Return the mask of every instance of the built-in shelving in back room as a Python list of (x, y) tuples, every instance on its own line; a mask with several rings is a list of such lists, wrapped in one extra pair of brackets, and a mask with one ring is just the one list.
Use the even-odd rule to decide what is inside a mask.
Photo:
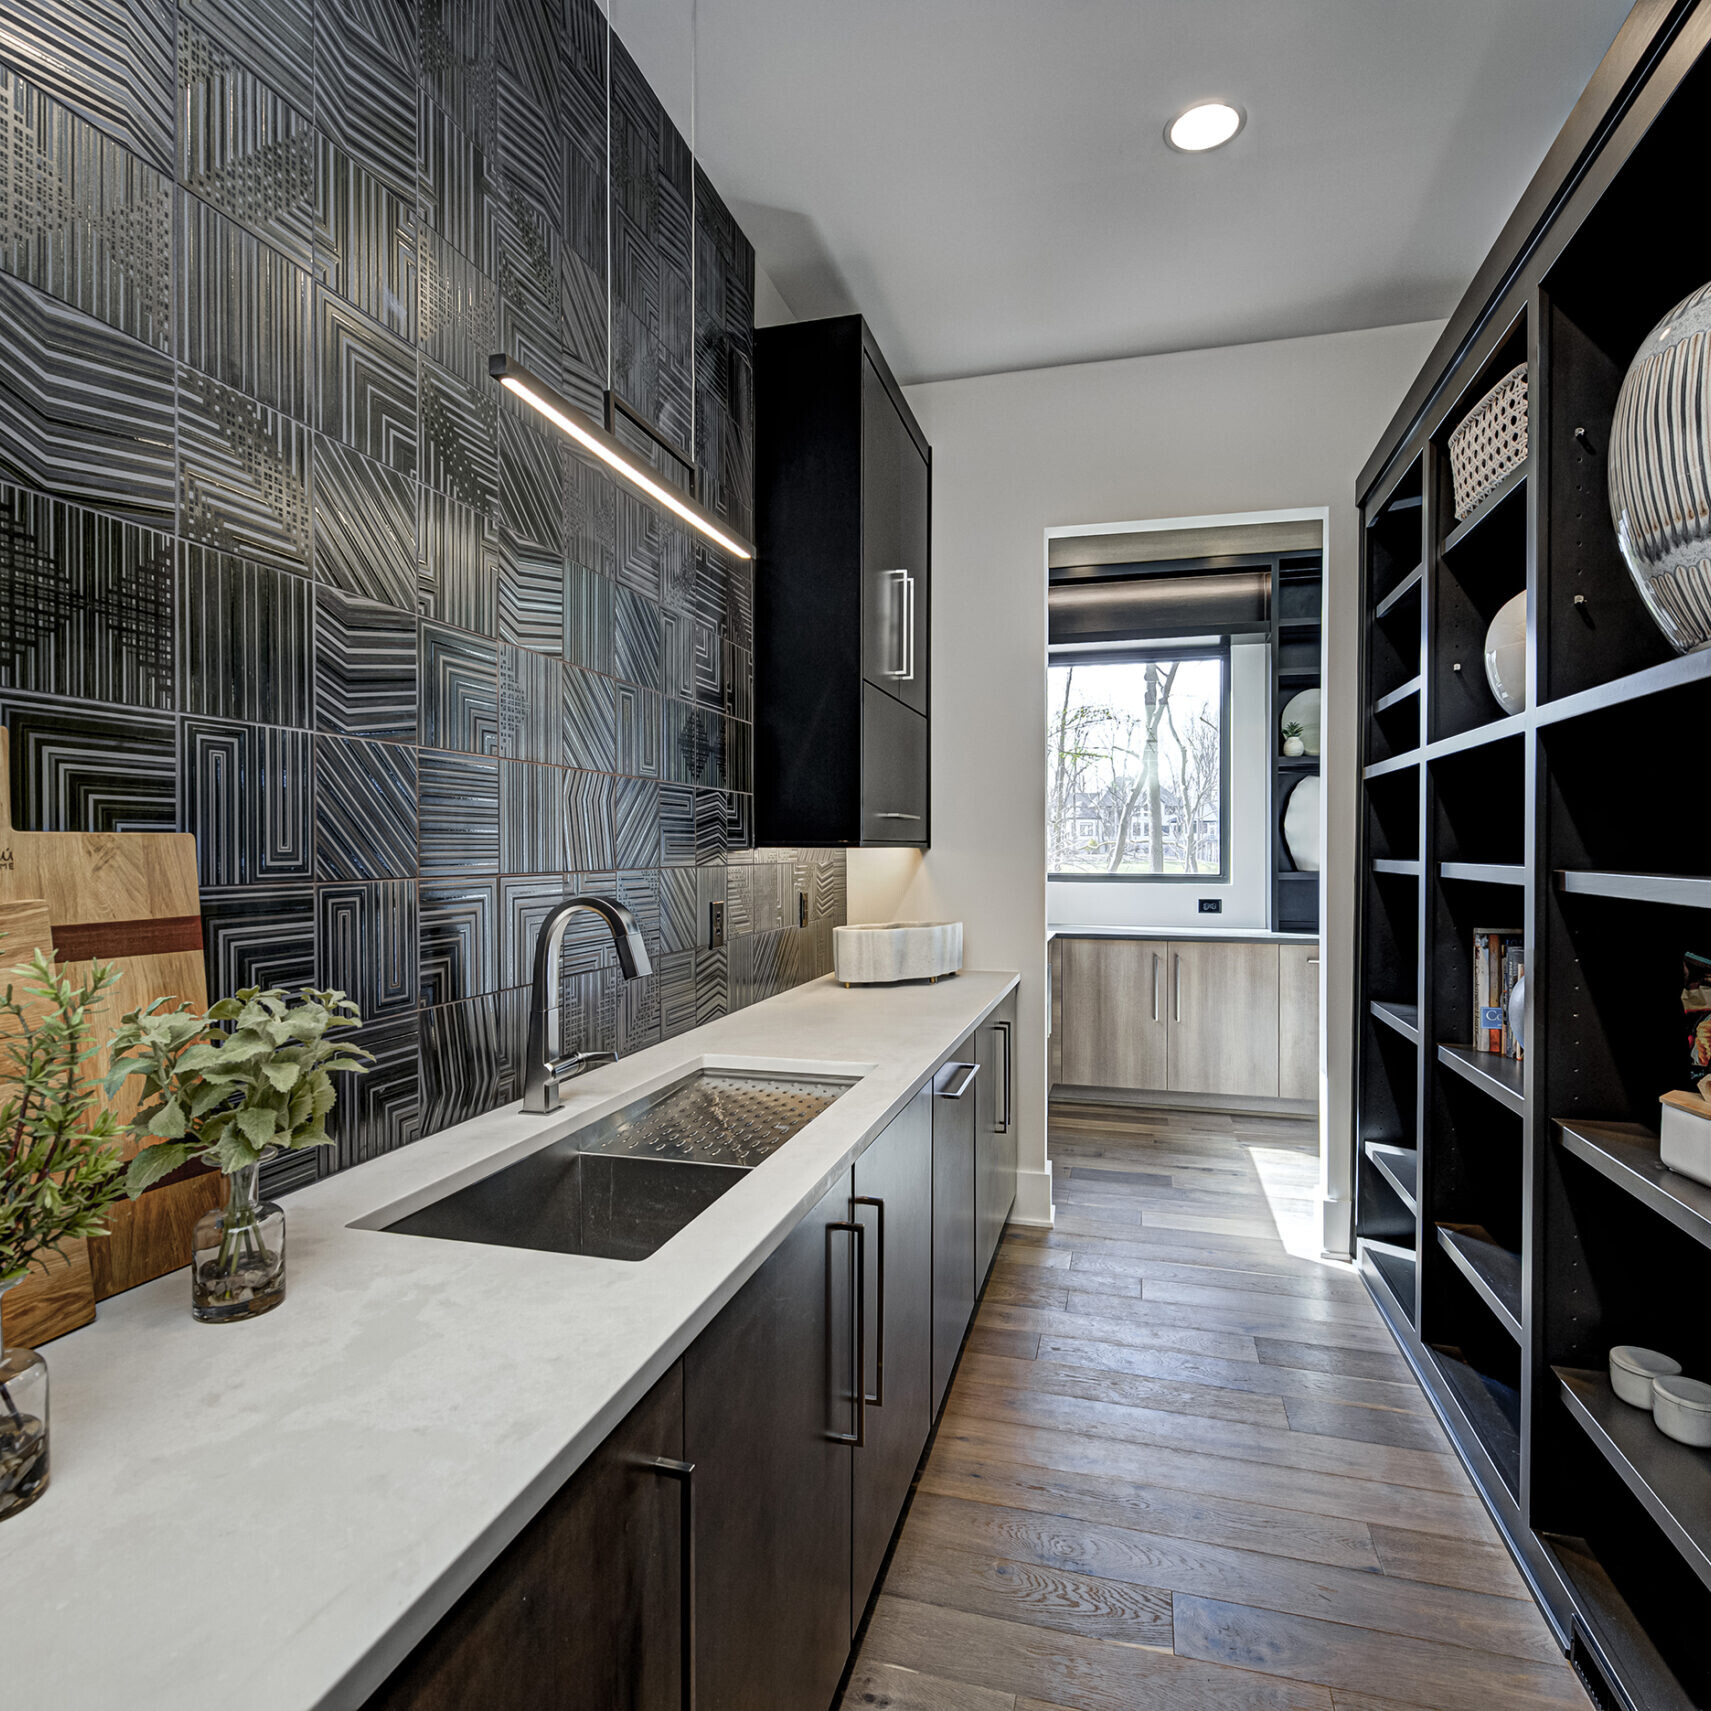
[[(1685, 1083), (1689, 1058), (1680, 1002), (1683, 951), (1711, 949), (1706, 813), (1691, 764), (1691, 735), (1711, 722), (1711, 651), (1677, 658), (1646, 611), (1619, 551), (1606, 500), (1606, 459), (1617, 389), (1642, 338), (1674, 304), (1711, 278), (1711, 229), (1681, 220), (1672, 200), (1711, 108), (1711, 3), (1657, 8), (1618, 41), (1361, 480), (1363, 618), (1357, 1040), (1357, 1243), (1363, 1275), (1599, 1705), (1673, 1709), (1711, 1701), (1711, 1453), (1682, 1448), (1612, 1395), (1604, 1372), (1613, 1343), (1658, 1347), (1711, 1380), (1711, 1192), (1663, 1168), (1658, 1153), (1658, 1095)], [(1491, 386), (1524, 362), (1530, 373), (1526, 455), (1467, 517), (1456, 516), (1449, 437)], [(1487, 929), (1521, 935), (1527, 987), (1522, 1059), (1473, 1050), (1474, 934)], [(1483, 638), (1500, 606), (1525, 594), (1528, 707), (1509, 712), (1487, 686)]]

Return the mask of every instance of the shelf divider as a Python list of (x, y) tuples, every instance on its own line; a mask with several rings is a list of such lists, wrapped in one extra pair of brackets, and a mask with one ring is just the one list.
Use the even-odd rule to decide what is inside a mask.
[(1422, 682), (1421, 674), (1417, 673), (1413, 677), (1375, 701), (1371, 709), (1374, 714), (1383, 713), (1394, 707), (1419, 694)]
[(1577, 1118), (1559, 1119), (1556, 1126), (1562, 1147), (1702, 1245), (1711, 1249), (1711, 1189), (1662, 1165), (1656, 1133), (1636, 1124), (1595, 1122)]
[(1566, 894), (1645, 902), (1678, 907), (1711, 908), (1711, 878), (1688, 876), (1599, 871), (1557, 870), (1556, 881), (1559, 890)]
[(1418, 1026), (1418, 1013), (1417, 1004), (1375, 999), (1370, 1001), (1370, 1010), (1375, 1017), (1417, 1045), (1420, 1038)]
[(1393, 1189), (1411, 1214), (1418, 1216), (1418, 1156), (1415, 1149), (1393, 1144), (1370, 1141), (1365, 1144), (1365, 1155)]
[(1417, 748), (1379, 762), (1373, 763), (1365, 767), (1363, 777), (1369, 780), (1418, 766), (1422, 752)]
[(1418, 859), (1376, 858), (1371, 863), (1374, 873), (1393, 876), (1419, 878), (1423, 866)]
[(1499, 1396), (1514, 1397), (1507, 1387), (1477, 1371), (1456, 1348), (1428, 1344), (1427, 1351), (1475, 1439), (1493, 1463), (1512, 1500), (1517, 1497), (1520, 1480), (1520, 1433)]
[(1377, 602), (1374, 608), (1374, 618), (1383, 619), (1422, 584), (1424, 575), (1424, 563), (1415, 566), (1393, 589)]
[(1530, 459), (1516, 466), (1470, 516), (1460, 523), (1444, 540), (1441, 551), (1446, 556), (1452, 553), (1504, 508), (1510, 499), (1526, 485), (1530, 471)]
[(1656, 1426), (1649, 1412), (1617, 1399), (1605, 1372), (1555, 1367), (1567, 1409), (1634, 1496), (1653, 1519), (1706, 1587), (1711, 1588), (1711, 1456), (1666, 1437)]
[(1527, 1107), (1523, 1063), (1494, 1053), (1478, 1052), (1464, 1046), (1440, 1044), (1437, 1048), (1438, 1061), (1517, 1115), (1525, 1115)]
[(1522, 1318), (1522, 1256), (1501, 1246), (1482, 1227), (1441, 1223), (1436, 1226), (1439, 1244), (1489, 1309), (1518, 1344), (1524, 1341)]
[(1466, 882), (1523, 887), (1526, 879), (1526, 871), (1523, 865), (1462, 862), (1440, 862), (1438, 870), (1440, 878)]

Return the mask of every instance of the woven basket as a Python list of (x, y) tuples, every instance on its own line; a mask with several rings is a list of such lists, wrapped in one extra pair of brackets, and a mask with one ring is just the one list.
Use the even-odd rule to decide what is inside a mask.
[(1524, 363), (1513, 370), (1486, 393), (1451, 434), (1448, 442), (1458, 523), (1470, 516), (1513, 469), (1528, 457), (1528, 370)]

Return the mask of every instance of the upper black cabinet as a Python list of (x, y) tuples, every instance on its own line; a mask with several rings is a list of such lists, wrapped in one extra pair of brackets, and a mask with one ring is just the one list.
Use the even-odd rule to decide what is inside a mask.
[(757, 333), (756, 836), (761, 845), (886, 844), (926, 847), (929, 842), (930, 449), (869, 330), (858, 315), (763, 329)]

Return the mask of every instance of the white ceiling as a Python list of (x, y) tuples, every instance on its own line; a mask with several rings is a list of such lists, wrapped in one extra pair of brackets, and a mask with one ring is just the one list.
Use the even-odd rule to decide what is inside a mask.
[[(1243, 342), (1442, 317), (1450, 312), (1619, 26), (1629, 0), (611, 0), (612, 19), (685, 132), (690, 128), (691, 9), (698, 10), (697, 149), (794, 315), (864, 312), (902, 380), (911, 381)], [(1182, 107), (1213, 94), (1244, 105), (1249, 122), (1234, 143), (1208, 156), (1180, 156), (1162, 142), (1163, 126)]]

